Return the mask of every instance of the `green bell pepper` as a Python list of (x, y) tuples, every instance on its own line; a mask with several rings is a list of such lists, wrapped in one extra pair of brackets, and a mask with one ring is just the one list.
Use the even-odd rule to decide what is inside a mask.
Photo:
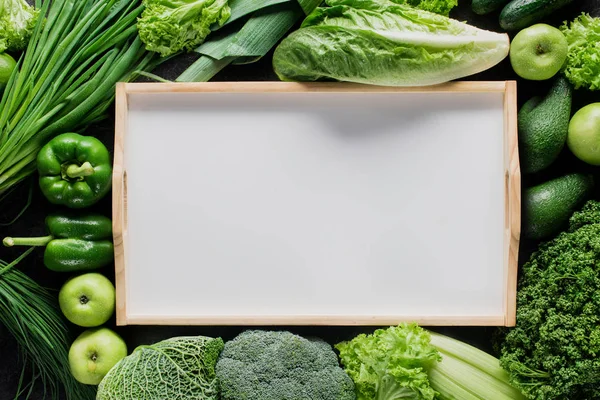
[(96, 203), (108, 193), (111, 187), (112, 177), (112, 171), (111, 162), (108, 150), (98, 139), (88, 136), (84, 136), (74, 133), (66, 133), (58, 136), (47, 143), (39, 152), (37, 158), (37, 166), (40, 177), (39, 182), (41, 190), (45, 196), (51, 203), (66, 206), (72, 208), (84, 208)]
[(85, 271), (100, 268), (111, 263), (114, 258), (114, 247), (112, 241), (112, 223), (110, 219), (101, 215), (91, 214), (86, 216), (51, 215), (46, 218), (46, 225), (50, 235), (45, 237), (23, 238), (16, 238), (8, 237), (3, 240), (4, 245), (8, 247), (17, 246), (46, 246), (44, 254), (44, 264), (51, 270), (59, 272)]

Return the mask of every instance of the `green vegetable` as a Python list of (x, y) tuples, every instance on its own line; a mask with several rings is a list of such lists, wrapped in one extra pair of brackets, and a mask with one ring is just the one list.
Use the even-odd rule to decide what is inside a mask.
[(520, 30), (542, 20), (557, 10), (571, 3), (574, 0), (513, 0), (505, 6), (502, 11), (499, 18), (500, 26), (506, 30)]
[(525, 190), (524, 195), (523, 233), (526, 237), (537, 240), (549, 237), (559, 232), (575, 209), (590, 197), (594, 184), (592, 177), (584, 174), (570, 174), (551, 180)]
[(437, 362), (441, 360), (440, 354), (430, 343), (430, 334), (415, 324), (402, 324), (397, 327), (392, 327), (385, 329), (378, 329), (371, 335), (360, 334), (350, 341), (340, 343), (335, 346), (340, 353), (340, 360), (346, 371), (355, 383), (358, 400), (383, 400), (398, 399), (433, 400), (437, 394), (431, 387), (427, 371)]
[(191, 51), (205, 40), (211, 31), (211, 26), (215, 23), (223, 25), (231, 15), (231, 11), (226, 0), (142, 0), (146, 8), (138, 22), (138, 28), (140, 37), (145, 44), (147, 50), (160, 53), (163, 57), (171, 55), (183, 50)]
[(3, 242), (5, 246), (46, 246), (44, 254), (44, 265), (53, 271), (62, 272), (83, 271), (97, 269), (110, 264), (114, 257), (114, 250), (112, 240), (112, 224), (110, 219), (101, 215), (90, 214), (85, 216), (51, 215), (46, 218), (46, 223), (50, 236), (35, 238), (18, 238), (6, 237)]
[[(35, 382), (39, 381), (45, 388), (46, 397), (55, 400), (61, 399), (72, 400), (91, 400), (95, 398), (95, 388), (77, 383), (68, 369), (68, 352), (71, 340), (68, 327), (56, 303), (56, 297), (20, 271), (13, 269), (33, 250), (31, 248), (11, 264), (0, 260), (0, 322), (14, 337), (19, 347), (23, 362), (21, 380), (13, 399), (30, 399)], [(26, 370), (31, 371), (33, 379), (30, 383), (24, 384)]]
[(472, 0), (472, 8), (473, 12), (479, 15), (484, 15), (492, 12), (506, 5), (510, 0)]
[(520, 275), (517, 298), (517, 322), (501, 342), (501, 365), (511, 374), (511, 382), (523, 392), (528, 399), (544, 400), (559, 399), (600, 399), (600, 386), (598, 382), (600, 372), (600, 268), (600, 202), (590, 200), (581, 211), (574, 213), (570, 220), (569, 229), (550, 241), (542, 244), (523, 267)]
[(228, 23), (233, 19), (247, 18), (242, 25), (234, 24), (223, 28), (214, 34), (210, 35), (206, 42), (195, 50), (202, 56), (176, 79), (180, 82), (193, 82), (208, 81), (220, 71), (230, 64), (240, 64), (253, 62), (258, 60), (268, 53), (295, 24), (318, 6), (322, 0), (272, 0), (268, 1), (256, 0), (230, 0), (232, 16)]
[(106, 112), (113, 102), (116, 82), (132, 80), (138, 70), (151, 69), (158, 61), (154, 55), (145, 51), (142, 43), (137, 36), (136, 21), (144, 8), (138, 1), (124, 0), (58, 0), (42, 2), (41, 14), (49, 16), (45, 19), (39, 18), (19, 68), (14, 71), (0, 101), (0, 196), (36, 170), (35, 164), (37, 153), (48, 140), (60, 133), (77, 131), (90, 124), (106, 117)]
[(112, 170), (110, 157), (107, 149), (102, 142), (92, 136), (84, 136), (74, 133), (65, 133), (54, 138), (41, 149), (37, 157), (37, 166), (40, 177), (39, 182), (41, 191), (51, 203), (66, 206), (72, 208), (82, 208), (91, 206), (104, 197), (110, 190), (112, 179)]
[(0, 53), (0, 93), (2, 93), (11, 76), (13, 72), (16, 67), (16, 61), (8, 54), (4, 54)]
[(440, 334), (430, 332), (432, 345), (442, 354), (442, 361), (434, 364), (429, 371), (429, 377), (432, 388), (439, 392), (439, 400), (517, 400), (524, 399), (523, 395), (509, 383), (509, 375), (501, 367), (498, 359), (474, 347), (462, 342)]
[(451, 10), (458, 5), (458, 0), (390, 0), (394, 3), (401, 4), (407, 4), (413, 7), (423, 10), (446, 16), (448, 16)]
[(339, 366), (337, 358), (330, 345), (320, 341), (310, 341), (299, 336), (286, 332), (258, 331), (245, 331), (231, 341), (227, 342), (216, 366), (216, 372), (220, 387), (222, 400), (352, 400), (356, 399), (353, 382)]
[(101, 382), (99, 386), (96, 400), (134, 400), (151, 399), (186, 400), (190, 399), (205, 400), (218, 400), (218, 386), (215, 376), (215, 364), (223, 347), (223, 339), (198, 336), (196, 337), (177, 337), (165, 340), (152, 345), (140, 346), (111, 369)]
[(17, 51), (23, 50), (26, 46), (32, 33), (40, 11), (37, 11), (24, 0), (0, 0), (0, 54), (6, 50)]
[(509, 49), (509, 41), (507, 35), (482, 30), (449, 18), (386, 0), (326, 0), (329, 7), (316, 9), (304, 22), (301, 29), (291, 34), (276, 48), (273, 63), (275, 71), (282, 80), (309, 81), (328, 79), (380, 85), (401, 86), (431, 85), (474, 74), (494, 66), (507, 56)]
[(594, 18), (584, 13), (570, 23), (566, 22), (560, 27), (568, 42), (568, 50), (566, 66), (564, 70), (564, 74), (575, 87), (576, 89), (583, 88), (591, 90), (600, 90), (600, 48), (597, 44), (600, 40), (600, 18)]
[(534, 97), (524, 104), (518, 114), (519, 148), (521, 156), (521, 167), (524, 173), (533, 173), (541, 171), (551, 165), (559, 156), (566, 142), (570, 118), (573, 88), (565, 78), (560, 77), (555, 82), (545, 98)]

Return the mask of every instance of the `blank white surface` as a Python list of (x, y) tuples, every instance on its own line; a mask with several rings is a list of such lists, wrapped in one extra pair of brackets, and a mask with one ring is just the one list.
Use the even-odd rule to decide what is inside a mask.
[(343, 93), (274, 93), (268, 94), (182, 93), (178, 94), (129, 94), (128, 129), (125, 138), (125, 162), (128, 190), (128, 244), (126, 250), (127, 316), (329, 316), (504, 316), (504, 126), (503, 93)]

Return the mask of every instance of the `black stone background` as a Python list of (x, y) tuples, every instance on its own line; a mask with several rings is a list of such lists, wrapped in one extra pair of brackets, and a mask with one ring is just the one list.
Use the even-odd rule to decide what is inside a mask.
[[(25, 203), (30, 184), (34, 184), (33, 203), (18, 221), (9, 227), (0, 227), (0, 236), (35, 236), (45, 234), (44, 217), (57, 208), (48, 204), (39, 191), (35, 180), (21, 185), (11, 197), (0, 205), (0, 223), (11, 220)], [(220, 336), (225, 340), (233, 338), (247, 327), (189, 327), (139, 326), (113, 327), (126, 341), (130, 350), (141, 344), (147, 344), (178, 335), (197, 335)], [(0, 400), (13, 399), (21, 368), (16, 343), (4, 327), (0, 325)], [(519, 105), (535, 95), (544, 95), (551, 82), (535, 82), (519, 79), (513, 72), (508, 58), (499, 65), (483, 73), (464, 79), (473, 80), (502, 80), (517, 79)], [(271, 53), (257, 63), (243, 66), (230, 66), (215, 77), (214, 81), (254, 81), (277, 80), (272, 70)], [(497, 329), (492, 327), (440, 327), (433, 329), (493, 353), (492, 338)], [(51, 272), (44, 267), (42, 260), (43, 252), (40, 248), (18, 267), (44, 286), (57, 290), (69, 275)], [(279, 327), (301, 335), (321, 337), (331, 343), (349, 339), (359, 333), (372, 331), (375, 327)], [(524, 186), (541, 182), (571, 171), (588, 171), (595, 174), (600, 170), (583, 164), (565, 150), (557, 162), (548, 170), (536, 176), (523, 176)], [(600, 18), (600, 0), (574, 0), (572, 4), (557, 12), (546, 22), (558, 27), (563, 20), (571, 20), (584, 11)], [(451, 17), (485, 29), (500, 31), (496, 13), (486, 16), (478, 16), (472, 13), (469, 0), (459, 0), (459, 6), (451, 12)], [(192, 53), (177, 58), (159, 67), (155, 73), (167, 79), (175, 79), (196, 58)], [(112, 114), (109, 119), (81, 133), (99, 137), (112, 152), (114, 120)], [(589, 103), (600, 101), (600, 93), (576, 91), (574, 98), (573, 112)], [(111, 210), (110, 196), (91, 209), (110, 216)], [(0, 259), (9, 260), (16, 258), (22, 250), (0, 248)], [(521, 265), (536, 244), (523, 240), (521, 247)], [(114, 271), (111, 265), (100, 272), (113, 279)], [(38, 387), (34, 399), (43, 399), (42, 389)], [(211, 282), (197, 282), (199, 291)], [(74, 334), (78, 334), (82, 329), (72, 326)], [(165, 275), (170, 269), (165, 264)], [(165, 211), (156, 209), (157, 213)], [(178, 249), (167, 249), (174, 252)]]

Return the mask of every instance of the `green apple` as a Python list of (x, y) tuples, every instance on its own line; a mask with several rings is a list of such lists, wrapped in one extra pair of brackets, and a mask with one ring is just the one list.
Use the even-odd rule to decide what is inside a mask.
[(0, 52), (0, 94), (8, 82), (11, 75), (13, 71), (16, 66), (16, 62), (10, 55)]
[(568, 44), (566, 38), (560, 30), (552, 26), (545, 24), (536, 24), (521, 31), (515, 36), (511, 44), (510, 51), (510, 61), (515, 72), (521, 77), (530, 80), (547, 80), (554, 76), (562, 67), (566, 60), (568, 48)]
[(567, 140), (567, 144), (572, 153), (581, 160), (591, 165), (600, 166), (600, 103), (593, 103), (582, 108), (574, 114), (569, 124)]
[(127, 355), (127, 348), (123, 339), (116, 332), (104, 327), (87, 330), (77, 337), (71, 346), (68, 355), (70, 370), (75, 379), (81, 383), (91, 385), (98, 385), (111, 368)]
[(108, 321), (113, 314), (115, 309), (115, 287), (107, 278), (98, 273), (87, 273), (68, 280), (62, 287), (59, 293), (59, 303), (61, 310), (68, 320), (77, 325), (84, 327), (94, 327), (99, 326)]

